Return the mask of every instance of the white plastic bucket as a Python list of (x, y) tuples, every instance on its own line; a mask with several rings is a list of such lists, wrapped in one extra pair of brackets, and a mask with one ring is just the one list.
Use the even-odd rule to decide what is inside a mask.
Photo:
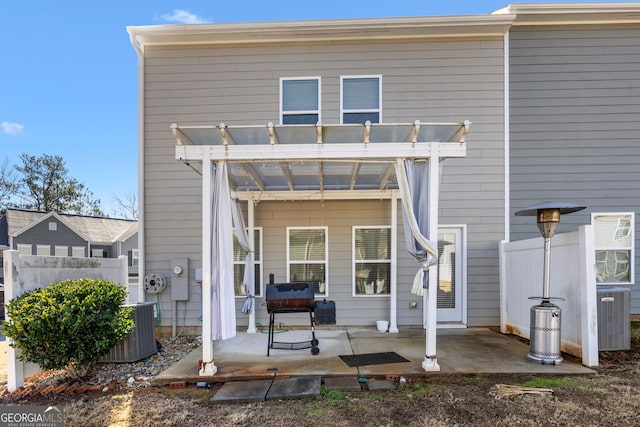
[(377, 330), (380, 332), (385, 332), (388, 330), (389, 322), (390, 321), (384, 320), (380, 320), (376, 321), (377, 326)]

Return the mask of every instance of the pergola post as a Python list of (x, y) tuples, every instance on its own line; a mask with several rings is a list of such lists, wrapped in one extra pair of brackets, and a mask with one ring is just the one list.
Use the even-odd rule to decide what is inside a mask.
[(397, 324), (397, 241), (398, 211), (397, 207), (398, 203), (398, 194), (395, 190), (392, 192), (391, 203), (391, 236), (390, 259), (392, 260), (390, 268), (390, 320), (389, 333), (398, 333), (399, 331)]
[(202, 283), (202, 364), (198, 375), (205, 376), (213, 375), (217, 372), (217, 368), (214, 363), (213, 352), (212, 329), (211, 321), (212, 317), (212, 293), (211, 289), (212, 275), (212, 190), (213, 179), (211, 156), (209, 150), (203, 150), (202, 157), (202, 267), (203, 274)]
[[(255, 270), (255, 258), (257, 252), (255, 246), (255, 235), (254, 231), (255, 227), (255, 211), (254, 206), (253, 197), (250, 197), (248, 201), (248, 225), (247, 223), (249, 241), (250, 247), (253, 254), (252, 261), (253, 259), (254, 263), (251, 268)], [(257, 333), (256, 327), (255, 316), (256, 309), (255, 289), (253, 292), (253, 306), (249, 316), (248, 322), (247, 333)], [(255, 286), (253, 283), (251, 286)]]
[[(425, 306), (427, 311), (426, 334), (426, 346), (425, 359), (422, 364), (424, 371), (439, 371), (440, 368), (437, 362), (436, 350), (437, 308), (438, 263), (436, 263), (429, 268), (428, 273), (429, 283), (426, 295), (427, 304)], [(439, 225), (438, 216), (439, 182), (440, 170), (440, 158), (439, 143), (435, 142), (431, 144), (432, 148), (429, 163), (429, 237), (430, 241), (437, 242)]]

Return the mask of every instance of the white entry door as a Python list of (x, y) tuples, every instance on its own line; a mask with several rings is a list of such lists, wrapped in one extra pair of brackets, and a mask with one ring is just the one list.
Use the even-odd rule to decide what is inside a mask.
[(454, 227), (440, 227), (438, 241), (439, 264), (438, 273), (437, 308), (437, 320), (440, 327), (465, 325), (466, 321), (465, 308), (466, 277), (465, 255), (465, 239), (464, 226)]

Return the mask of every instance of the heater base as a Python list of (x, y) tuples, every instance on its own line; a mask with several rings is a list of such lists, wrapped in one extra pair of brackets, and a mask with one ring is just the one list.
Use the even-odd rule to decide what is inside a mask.
[(558, 365), (562, 364), (564, 358), (560, 357), (542, 357), (534, 354), (528, 353), (527, 358), (531, 361), (536, 362), (545, 365)]

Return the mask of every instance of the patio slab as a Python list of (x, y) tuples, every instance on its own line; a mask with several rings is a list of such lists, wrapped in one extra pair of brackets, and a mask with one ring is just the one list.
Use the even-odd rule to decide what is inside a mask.
[[(591, 369), (567, 360), (559, 365), (545, 365), (532, 362), (527, 359), (528, 345), (517, 339), (485, 328), (451, 329), (438, 330), (437, 353), (440, 372), (425, 372), (422, 367), (425, 353), (425, 332), (420, 329), (408, 329), (396, 334), (379, 332), (374, 329), (316, 329), (320, 352), (317, 356), (311, 355), (310, 350), (272, 350), (267, 358), (267, 335), (240, 333), (233, 339), (214, 342), (214, 359), (218, 372), (212, 377), (198, 376), (198, 362), (202, 357), (201, 348), (197, 349), (153, 379), (154, 384), (165, 385), (173, 381), (186, 380), (189, 384), (201, 381), (216, 382), (265, 380), (303, 376), (332, 377), (384, 377), (388, 375), (418, 376), (450, 373), (471, 374), (542, 374), (557, 375), (594, 373)], [(393, 351), (406, 358), (410, 362), (349, 367), (338, 356), (348, 354), (374, 353)], [(278, 334), (276, 341), (293, 342), (308, 339), (310, 332), (306, 330), (292, 330)]]

